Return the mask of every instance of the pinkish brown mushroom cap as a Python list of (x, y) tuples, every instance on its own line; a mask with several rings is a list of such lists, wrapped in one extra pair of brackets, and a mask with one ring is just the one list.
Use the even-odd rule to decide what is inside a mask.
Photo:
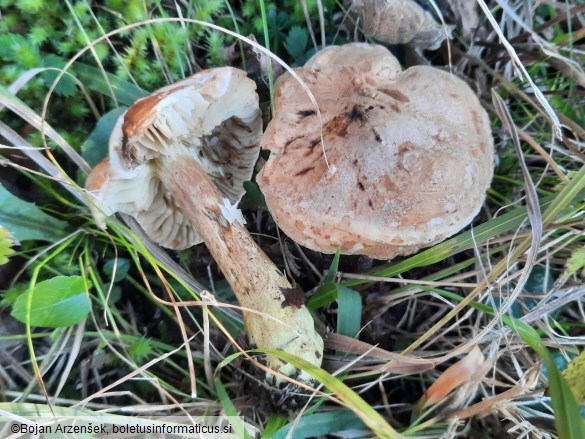
[[(482, 205), (493, 174), (493, 142), (488, 118), (475, 95), (465, 82), (442, 70), (424, 66), (413, 67), (401, 73), (378, 75), (371, 67), (381, 64), (392, 65), (390, 60), (380, 61), (380, 57), (394, 57), (378, 45), (375, 51), (359, 45), (351, 44), (325, 50), (307, 63), (310, 67), (301, 68), (296, 71), (314, 95), (322, 115), (323, 136), (329, 168), (324, 158), (319, 118), (310, 100), (297, 81), (288, 74), (280, 78), (276, 86), (276, 113), (262, 138), (262, 147), (273, 152), (257, 179), (273, 217), (286, 234), (304, 246), (320, 252), (333, 253), (339, 247), (345, 254), (363, 254), (382, 259), (390, 259), (397, 255), (407, 255), (441, 241), (470, 223)], [(326, 57), (329, 62), (320, 62), (320, 56)]]

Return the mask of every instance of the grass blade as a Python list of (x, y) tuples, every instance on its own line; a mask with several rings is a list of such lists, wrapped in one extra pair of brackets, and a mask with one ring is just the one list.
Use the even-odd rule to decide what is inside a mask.
[(393, 428), (388, 423), (376, 410), (365, 401), (358, 394), (337, 378), (303, 359), (288, 353), (277, 350), (258, 350), (258, 352), (262, 352), (281, 359), (308, 373), (331, 391), (369, 427), (378, 437), (388, 439), (399, 439), (403, 437)]

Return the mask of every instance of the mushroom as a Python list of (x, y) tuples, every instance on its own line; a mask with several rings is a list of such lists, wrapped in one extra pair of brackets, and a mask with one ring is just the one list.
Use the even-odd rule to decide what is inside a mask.
[(313, 94), (320, 110), (320, 116), (297, 80), (286, 74), (277, 80), (275, 88), (276, 112), (262, 139), (262, 147), (271, 151), (271, 155), (257, 178), (269, 209), (279, 227), (295, 241), (315, 251), (333, 253), (339, 247), (344, 254), (361, 254), (380, 259), (390, 259), (398, 255), (408, 255), (445, 239), (470, 223), (482, 205), (493, 175), (493, 142), (488, 117), (476, 96), (463, 80), (436, 68), (418, 65), (400, 73), (399, 63), (386, 48), (362, 44), (349, 44), (341, 47), (329, 47), (317, 54), (296, 72)]
[(361, 20), (360, 24), (365, 34), (383, 43), (393, 45), (406, 44), (418, 49), (429, 50), (434, 50), (438, 49), (450, 30), (450, 26), (445, 29), (434, 20), (432, 15), (413, 0), (354, 0), (352, 6), (359, 16)]
[[(262, 122), (254, 82), (246, 77), (243, 71), (229, 67), (206, 70), (163, 88), (134, 104), (121, 116), (114, 128), (110, 140), (108, 180), (90, 187), (99, 201), (96, 207), (103, 211), (97, 217), (98, 223), (103, 222), (103, 216), (118, 212), (134, 216), (153, 240), (164, 246), (175, 249), (188, 247), (203, 240), (232, 288), (244, 312), (245, 329), (250, 343), (262, 349), (282, 349), (320, 367), (324, 344), (315, 330), (312, 316), (304, 304), (288, 305), (287, 295), (292, 285), (251, 238), (244, 226), (244, 218), (235, 206), (243, 194), (243, 182), (250, 179), (259, 150)], [(266, 360), (268, 366), (285, 375), (307, 383), (314, 382), (308, 373), (269, 355)], [(108, 163), (95, 167), (94, 173), (103, 173)], [(87, 182), (100, 181), (91, 174)]]

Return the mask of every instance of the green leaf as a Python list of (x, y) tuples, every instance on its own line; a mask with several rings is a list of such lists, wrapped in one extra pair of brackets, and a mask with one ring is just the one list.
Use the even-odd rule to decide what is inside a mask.
[(294, 59), (301, 57), (305, 52), (307, 46), (308, 38), (308, 34), (306, 30), (298, 26), (293, 26), (290, 30), (284, 44), (287, 51)]
[(311, 310), (315, 310), (332, 302), (336, 300), (338, 296), (337, 284), (330, 282), (325, 282), (318, 288), (313, 296), (308, 301), (306, 306)]
[(581, 417), (579, 407), (575, 398), (567, 382), (559, 370), (554, 360), (548, 351), (543, 347), (546, 352), (545, 361), (547, 368), (549, 384), (549, 391), (553, 408), (554, 416), (554, 422), (560, 439), (580, 439), (585, 438), (585, 420)]
[[(54, 92), (65, 97), (70, 97), (76, 94), (78, 90), (76, 83), (70, 75), (66, 74), (59, 79)], [(49, 67), (53, 67), (59, 69), (63, 69), (68, 62), (65, 58), (55, 55), (49, 55), (44, 57), (44, 66)], [(48, 89), (53, 83), (59, 74), (60, 72), (56, 70), (48, 70), (41, 73), (40, 76)], [(71, 75), (74, 72), (68, 71)]]
[[(523, 289), (524, 292), (535, 294), (546, 294), (547, 292), (552, 290), (554, 281), (554, 276), (550, 269), (542, 265), (536, 265), (532, 270), (527, 280)], [(530, 308), (534, 308), (533, 304)]]
[[(103, 273), (111, 279), (112, 276), (114, 276), (113, 282), (118, 282), (126, 278), (130, 268), (130, 260), (123, 258), (118, 258), (114, 259), (110, 259), (104, 263), (103, 269)], [(115, 267), (115, 272), (113, 271)]]
[[(11, 315), (18, 320), (24, 323), (30, 322), (31, 326), (55, 328), (72, 326), (85, 318), (90, 310), (90, 302), (86, 293), (86, 280), (80, 276), (58, 276), (51, 279), (37, 283), (33, 289), (22, 295), (15, 302)], [(89, 289), (91, 284), (87, 280)], [(30, 301), (30, 310), (27, 309)]]
[(334, 280), (336, 273), (337, 275), (339, 265), (340, 257), (340, 248), (338, 248), (336, 252), (332, 262), (325, 277), (324, 281), (327, 282), (331, 282)]
[(346, 287), (337, 284), (338, 298), (337, 333), (343, 335), (354, 338), (356, 337), (360, 329), (361, 325), (362, 304), (361, 297), (359, 293), (347, 287)]
[(287, 419), (280, 415), (276, 414), (271, 414), (263, 426), (262, 437), (266, 439), (274, 439), (276, 434), (284, 427), (288, 424)]
[[(106, 96), (111, 97), (110, 89), (105, 79), (102, 71), (94, 67), (81, 63), (76, 63), (74, 70), (76, 75), (89, 89)], [(149, 93), (133, 84), (116, 77), (115, 75), (108, 73), (107, 78), (113, 90), (117, 100), (120, 104), (130, 106), (139, 99), (148, 95)]]
[(92, 167), (98, 164), (108, 153), (108, 146), (110, 135), (119, 116), (125, 111), (127, 107), (120, 107), (109, 112), (102, 116), (98, 121), (95, 128), (81, 146), (81, 155), (88, 163)]
[(328, 388), (332, 392), (350, 409), (380, 438), (397, 439), (402, 437), (374, 408), (365, 401), (354, 391), (340, 380), (322, 369), (301, 358), (286, 352), (272, 349), (261, 349), (256, 351), (265, 353), (271, 355), (289, 363), (299, 369), (302, 369)]
[(247, 439), (252, 437), (250, 435), (241, 421), (241, 419), (237, 410), (230, 398), (225, 388), (219, 378), (214, 379), (215, 389), (224, 410), (227, 416), (232, 417), (237, 420), (233, 425), (237, 437)]
[(40, 240), (53, 242), (65, 235), (66, 223), (56, 219), (45, 213), (33, 203), (23, 201), (13, 195), (0, 184), (0, 223), (9, 230), (13, 237), (19, 241), (34, 240)]
[(8, 231), (0, 225), (0, 266), (8, 262), (8, 256), (14, 253), (14, 250), (12, 249), (13, 241)]
[(254, 201), (258, 206), (263, 208), (267, 208), (264, 196), (258, 187), (257, 183), (251, 181), (247, 181), (242, 184), (246, 192)]
[(330, 411), (332, 412), (316, 413), (308, 416), (304, 416), (296, 423), (289, 423), (275, 434), (272, 439), (286, 439), (290, 431), (293, 430), (295, 439), (300, 439), (316, 437), (343, 431), (366, 428), (364, 424), (357, 415), (352, 412), (345, 410)]

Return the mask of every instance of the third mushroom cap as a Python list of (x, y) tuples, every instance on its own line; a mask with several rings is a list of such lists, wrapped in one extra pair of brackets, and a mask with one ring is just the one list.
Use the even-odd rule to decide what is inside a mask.
[[(354, 43), (322, 50), (296, 72), (315, 96), (321, 114), (321, 118), (298, 82), (289, 73), (280, 78), (276, 85), (276, 112), (262, 139), (262, 146), (273, 153), (258, 176), (258, 181), (272, 215), (285, 233), (301, 244), (316, 251), (332, 253), (339, 247), (343, 253), (390, 259), (397, 255), (406, 255), (441, 241), (470, 223), (482, 205), (493, 174), (493, 142), (488, 118), (478, 99), (466, 83), (452, 74), (428, 66), (416, 66), (401, 72), (400, 65), (391, 53), (381, 46)], [(321, 144), (321, 126), (325, 147)]]

